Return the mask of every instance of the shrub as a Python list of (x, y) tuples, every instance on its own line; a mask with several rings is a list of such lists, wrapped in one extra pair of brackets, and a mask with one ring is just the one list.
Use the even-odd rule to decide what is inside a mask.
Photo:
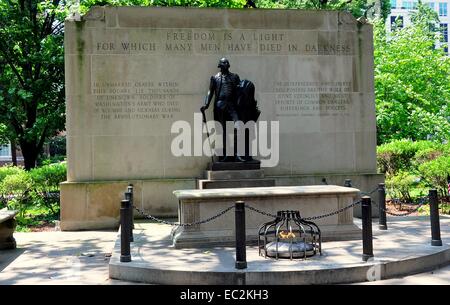
[(415, 155), (412, 161), (413, 165), (417, 167), (424, 163), (435, 159), (439, 157), (444, 154), (443, 149), (442, 147), (438, 148), (427, 148), (423, 150), (418, 151)]
[(33, 182), (33, 198), (35, 204), (42, 204), (48, 208), (54, 216), (58, 212), (54, 205), (59, 205), (59, 184), (66, 180), (66, 163), (56, 163), (54, 164), (46, 165), (31, 170), (29, 174)]
[(435, 159), (424, 163), (420, 165), (418, 169), (421, 175), (426, 182), (427, 186), (437, 188), (441, 194), (441, 195), (445, 196), (447, 193), (447, 178), (450, 177), (450, 155), (443, 155)]
[(450, 142), (449, 142), (444, 146), (443, 150), (443, 154), (447, 156), (450, 156)]
[(34, 183), (35, 189), (45, 192), (53, 192), (59, 190), (59, 183), (60, 183), (66, 180), (66, 163), (55, 163), (32, 169), (29, 173)]
[(5, 167), (0, 167), (0, 208), (6, 207), (10, 196), (10, 194), (8, 194), (9, 189), (8, 187), (8, 191), (3, 183), (5, 179), (5, 178), (10, 176), (20, 174), (25, 172), (22, 168), (18, 167), (10, 166), (3, 166)]
[(387, 192), (391, 198), (398, 198), (403, 201), (408, 202), (412, 202), (412, 197), (411, 199), (410, 191), (418, 184), (418, 180), (416, 176), (408, 172), (404, 171), (400, 171), (395, 175), (387, 175), (385, 180)]
[(26, 171), (22, 170), (20, 172), (10, 175), (6, 176), (3, 180), (1, 184), (2, 193), (8, 197), (8, 204), (11, 208), (19, 210), (19, 217), (23, 219), (26, 208), (31, 204), (31, 195), (33, 183), (29, 174)]
[(434, 150), (439, 151), (443, 150), (443, 145), (441, 144), (429, 141), (419, 141), (415, 142), (410, 140), (396, 140), (389, 143), (378, 146), (377, 151), (377, 161), (380, 172), (393, 175), (400, 171), (404, 171), (411, 170), (413, 167), (414, 156), (419, 152), (430, 150)]
[(32, 208), (45, 207), (39, 209), (45, 214), (49, 212), (54, 216), (59, 212), (59, 183), (66, 180), (66, 163), (57, 163), (35, 168), (28, 172), (21, 168), (17, 167), (4, 167), (0, 168), (0, 205), (19, 210), (18, 220), (19, 224), (26, 224), (25, 213), (28, 209)]
[(2, 166), (4, 167), (0, 167), (0, 184), (5, 178), (5, 177), (23, 172), (25, 171), (20, 167), (12, 166)]
[[(450, 203), (442, 203), (438, 205), (439, 213), (442, 214), (450, 215)], [(429, 204), (425, 204), (418, 209), (419, 213), (425, 215), (429, 216), (430, 214), (430, 206)]]

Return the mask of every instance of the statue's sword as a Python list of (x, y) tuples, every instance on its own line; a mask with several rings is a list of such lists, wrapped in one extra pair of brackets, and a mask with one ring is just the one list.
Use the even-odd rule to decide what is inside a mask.
[(210, 136), (208, 128), (207, 123), (205, 112), (205, 111), (201, 109), (201, 111), (203, 119), (203, 123), (204, 123), (206, 128), (206, 132), (210, 149), (211, 155), (211, 159), (212, 163), (214, 163), (213, 150), (212, 148)]

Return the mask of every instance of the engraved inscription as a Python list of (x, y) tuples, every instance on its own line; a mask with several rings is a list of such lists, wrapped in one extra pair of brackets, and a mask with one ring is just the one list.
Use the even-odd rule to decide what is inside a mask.
[(178, 82), (165, 81), (155, 82), (150, 81), (144, 82), (137, 82), (94, 82), (92, 92), (94, 96), (94, 114), (98, 119), (105, 120), (146, 120), (173, 119), (176, 114), (181, 112), (179, 96)]
[(350, 93), (352, 86), (352, 82), (311, 82), (305, 81), (303, 82), (275, 82), (274, 87), (276, 111), (276, 115), (279, 117), (318, 116), (346, 116), (350, 115), (351, 105), (351, 100)]
[(249, 30), (245, 29), (223, 30), (197, 29), (154, 29), (144, 36), (146, 40), (129, 40), (127, 35), (122, 35), (122, 31), (116, 31), (115, 41), (94, 41), (95, 53), (120, 53), (179, 54), (191, 55), (195, 54), (206, 55), (226, 52), (230, 54), (249, 55), (279, 55), (300, 54), (323, 55), (352, 55), (354, 51), (350, 42), (345, 39), (341, 41), (324, 41), (318, 38), (318, 33), (313, 33), (305, 40), (305, 36), (299, 36), (299, 31), (285, 30), (281, 31), (271, 30)]

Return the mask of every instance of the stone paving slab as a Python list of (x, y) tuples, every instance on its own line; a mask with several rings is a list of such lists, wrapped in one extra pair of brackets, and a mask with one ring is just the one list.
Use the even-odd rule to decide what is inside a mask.
[(233, 247), (194, 249), (175, 249), (171, 244), (170, 234), (171, 226), (153, 223), (144, 223), (136, 224), (135, 241), (132, 245), (132, 263), (119, 263), (120, 245), (117, 240), (110, 264), (110, 276), (114, 278), (165, 284), (224, 284), (235, 279), (241, 273), (246, 273), (247, 284), (269, 284), (332, 283), (366, 281), (370, 271), (375, 277), (378, 265), (380, 277), (384, 278), (420, 272), (450, 263), (450, 217), (441, 217), (441, 233), (444, 246), (434, 247), (430, 245), (430, 229), (428, 217), (410, 217), (406, 218), (388, 218), (389, 231), (378, 231), (376, 222), (373, 226), (374, 234), (374, 260), (366, 263), (361, 261), (362, 247), (361, 241), (323, 242), (323, 255), (301, 260), (281, 260), (265, 259), (259, 256), (256, 247), (247, 247), (248, 268), (244, 271), (234, 269), (234, 259), (235, 251)]
[(17, 249), (0, 251), (0, 285), (8, 285), (25, 284), (29, 285), (40, 284), (65, 284), (123, 284), (125, 282), (110, 280), (108, 274), (109, 257), (117, 235), (116, 231), (84, 231), (82, 232), (51, 232), (15, 233), (18, 246)]
[(356, 284), (361, 285), (450, 285), (450, 264), (448, 266), (435, 270), (424, 273), (403, 277), (378, 281), (365, 282)]

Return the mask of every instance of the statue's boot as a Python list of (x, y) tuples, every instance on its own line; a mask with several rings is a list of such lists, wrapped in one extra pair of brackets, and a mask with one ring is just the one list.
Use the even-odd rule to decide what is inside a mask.
[(244, 158), (246, 157), (236, 156), (236, 161), (239, 162), (245, 162), (248, 161)]
[(219, 162), (233, 162), (235, 158), (231, 156), (223, 156), (219, 158)]

